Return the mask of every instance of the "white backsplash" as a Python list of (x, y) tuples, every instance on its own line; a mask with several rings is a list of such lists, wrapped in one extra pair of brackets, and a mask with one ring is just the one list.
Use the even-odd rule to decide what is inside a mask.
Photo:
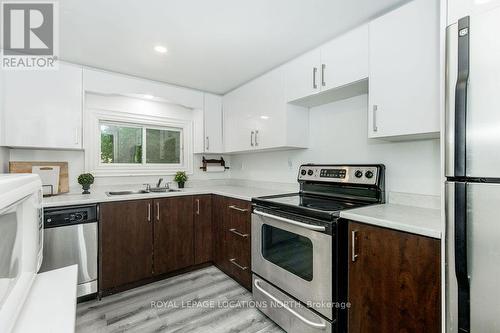
[[(80, 187), (77, 182), (78, 175), (84, 172), (85, 165), (84, 160), (85, 156), (83, 151), (49, 150), (15, 149), (10, 149), (10, 161), (68, 161), (70, 189), (78, 190)], [(157, 182), (160, 177), (164, 178), (164, 181), (172, 181), (173, 176), (130, 176), (126, 177), (104, 177), (96, 178), (95, 183), (96, 186), (106, 186), (126, 184), (141, 185), (145, 183), (153, 184)], [(200, 170), (202, 155), (194, 155), (194, 171), (187, 184), (191, 186), (200, 182), (204, 182), (214, 180), (226, 180), (230, 178), (230, 174), (228, 171), (219, 173), (208, 173)], [(208, 158), (220, 158), (220, 155), (204, 155)], [(224, 155), (224, 159), (228, 162), (231, 158)]]

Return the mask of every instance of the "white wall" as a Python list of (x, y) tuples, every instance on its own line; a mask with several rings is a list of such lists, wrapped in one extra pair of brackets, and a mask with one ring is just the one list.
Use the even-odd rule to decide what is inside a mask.
[(334, 164), (357, 163), (382, 163), (386, 165), (386, 189), (390, 191), (436, 195), (440, 195), (440, 147), (438, 139), (417, 141), (395, 142), (367, 139), (367, 94), (349, 99), (313, 108), (310, 111), (310, 148), (305, 150), (296, 150), (235, 155), (231, 157), (231, 174), (232, 178), (282, 182), (296, 182), (298, 167), (303, 163), (329, 163)]

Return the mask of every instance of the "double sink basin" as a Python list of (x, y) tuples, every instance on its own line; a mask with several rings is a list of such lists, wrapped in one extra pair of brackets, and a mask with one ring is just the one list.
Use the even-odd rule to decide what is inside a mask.
[(180, 190), (179, 189), (159, 188), (153, 188), (148, 191), (149, 190), (132, 190), (116, 191), (112, 191), (106, 192), (106, 195), (111, 196), (131, 195), (144, 194), (159, 193), (180, 192)]

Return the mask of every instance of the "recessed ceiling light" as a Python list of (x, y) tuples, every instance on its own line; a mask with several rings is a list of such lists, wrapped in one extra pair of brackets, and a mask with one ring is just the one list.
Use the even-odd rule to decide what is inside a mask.
[(160, 45), (156, 45), (154, 48), (155, 51), (159, 53), (162, 53), (163, 54), (167, 52), (167, 48), (164, 46)]
[(260, 118), (264, 120), (270, 119), (269, 118), (269, 116), (261, 115)]
[(143, 98), (148, 99), (153, 99), (154, 97), (154, 96), (149, 94), (145, 94), (144, 93)]

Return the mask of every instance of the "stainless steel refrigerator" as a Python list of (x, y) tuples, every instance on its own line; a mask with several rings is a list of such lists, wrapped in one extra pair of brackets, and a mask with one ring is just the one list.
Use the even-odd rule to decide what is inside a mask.
[(447, 224), (446, 243), (446, 332), (500, 332), (500, 7), (486, 11), (476, 13), (461, 19), (447, 28), (447, 51), (446, 160), (446, 220)]

